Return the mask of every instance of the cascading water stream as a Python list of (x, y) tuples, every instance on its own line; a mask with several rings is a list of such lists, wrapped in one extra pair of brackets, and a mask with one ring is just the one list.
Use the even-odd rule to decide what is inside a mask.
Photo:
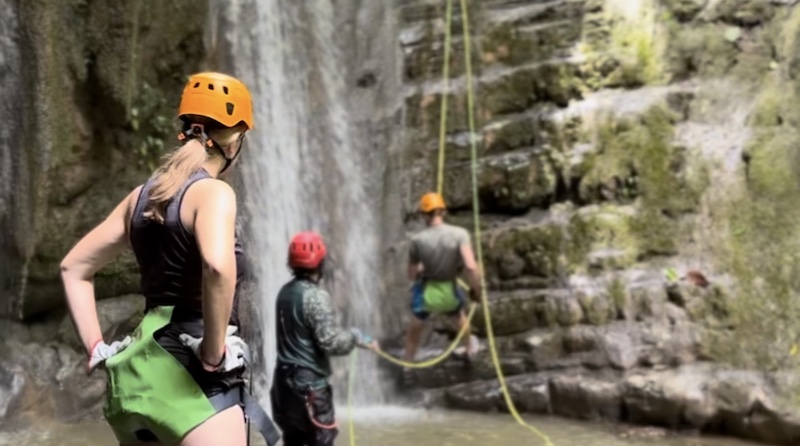
[[(374, 304), (379, 298), (380, 226), (378, 222), (380, 190), (371, 192), (376, 176), (375, 169), (366, 167), (364, 160), (372, 148), (368, 142), (356, 137), (360, 130), (352, 122), (348, 106), (346, 74), (337, 40), (337, 10), (327, 1), (293, 2), (277, 0), (242, 0), (213, 4), (226, 24), (213, 31), (229, 45), (231, 71), (242, 78), (250, 88), (255, 100), (256, 128), (242, 161), (250, 237), (248, 249), (255, 262), (266, 376), (260, 382), (261, 387), (269, 385), (274, 364), (274, 302), (279, 289), (291, 277), (285, 263), (288, 243), (293, 233), (302, 230), (316, 230), (324, 236), (329, 247), (332, 274), (322, 285), (331, 292), (342, 326), (357, 326), (377, 334), (380, 328), (379, 315)], [(372, 355), (360, 355), (359, 385), (354, 396), (358, 404), (379, 404), (383, 401), (375, 359)], [(335, 382), (340, 399), (345, 393), (347, 363), (343, 358), (335, 360)]]

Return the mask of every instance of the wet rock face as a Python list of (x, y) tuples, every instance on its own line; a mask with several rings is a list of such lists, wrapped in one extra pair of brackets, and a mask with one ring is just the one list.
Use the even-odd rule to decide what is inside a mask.
[[(69, 317), (54, 316), (49, 319), (26, 325), (9, 322), (3, 331), (4, 335), (0, 341), (0, 422), (13, 420), (30, 415), (40, 418), (50, 416), (67, 421), (73, 421), (100, 416), (106, 389), (106, 375), (101, 367), (88, 377), (86, 373), (87, 358)], [(98, 301), (98, 316), (106, 342), (118, 340), (131, 333), (143, 317), (144, 298), (140, 296), (128, 296)]]
[[(25, 31), (2, 41), (4, 52), (24, 81), (15, 89), (20, 107), (14, 110), (2, 109), (4, 122), (17, 123), (13, 147), (29, 147), (23, 155), (2, 163), (11, 171), (2, 174), (0, 197), (5, 197), (11, 187), (13, 199), (0, 221), (0, 265), (0, 316), (24, 319), (63, 307), (63, 293), (59, 277), (59, 262), (79, 238), (104, 219), (133, 188), (144, 181), (164, 150), (172, 147), (174, 140), (174, 114), (186, 76), (197, 70), (204, 56), (203, 31), (206, 21), (206, 4), (180, 0), (159, 2), (145, 8), (139, 1), (123, 1), (110, 3), (94, 1), (24, 1), (6, 18), (14, 23), (8, 30), (20, 29)], [(95, 276), (97, 298), (116, 296), (138, 291), (136, 264), (128, 253)], [(18, 52), (27, 56), (15, 62), (12, 56)]]
[[(784, 101), (795, 98), (799, 12), (793, 2), (750, 0), (687, 0), (554, 2), (486, 0), (470, 10), (476, 90), (476, 134), (469, 135), (460, 20), (454, 20), (451, 80), (447, 91), (440, 82), (444, 9), (427, 2), (408, 1), (399, 6), (406, 90), (404, 114), (408, 142), (401, 156), (405, 177), (396, 205), (409, 215), (421, 193), (434, 188), (442, 97), (448, 97), (444, 196), (450, 206), (449, 221), (472, 230), (470, 142), (475, 141), (482, 238), (472, 243), (481, 245), (493, 330), (515, 402), (526, 410), (593, 419), (602, 418), (726, 433), (781, 444), (797, 444), (796, 413), (780, 395), (797, 392), (796, 378), (777, 385), (776, 369), (792, 377), (796, 369), (794, 329), (798, 324), (796, 251), (800, 245), (796, 224), (800, 207), (796, 157), (799, 115)], [(497, 382), (487, 376), (488, 356), (480, 356), (471, 368), (452, 363), (414, 372), (418, 385), (445, 397), (438, 400), (452, 407), (480, 410), (505, 410)], [(483, 338), (488, 332), (481, 309), (473, 321), (473, 330)], [(769, 317), (774, 330), (762, 330), (765, 314)]]
[(25, 377), (16, 370), (0, 366), (0, 420), (6, 419), (7, 415), (14, 411), (15, 406), (18, 406), (20, 398), (26, 383)]
[[(720, 369), (707, 363), (658, 371), (632, 371), (623, 373), (543, 372), (511, 377), (507, 380), (509, 391), (517, 408), (524, 411), (553, 414), (588, 420), (612, 420), (654, 425), (675, 429), (696, 429), (702, 431), (713, 431), (721, 429), (728, 433), (774, 444), (794, 444), (798, 435), (796, 422), (781, 411), (789, 407), (780, 394), (767, 390), (770, 386), (761, 374)], [(498, 384), (494, 381), (478, 381), (450, 387), (445, 393), (445, 402), (450, 407), (481, 411), (506, 410)]]

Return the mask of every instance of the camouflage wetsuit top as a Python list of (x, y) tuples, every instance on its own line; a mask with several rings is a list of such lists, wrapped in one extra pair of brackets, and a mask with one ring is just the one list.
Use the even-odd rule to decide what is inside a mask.
[(335, 323), (332, 302), (328, 293), (320, 288), (311, 280), (304, 278), (296, 278), (283, 286), (278, 295), (276, 306), (277, 356), (279, 365), (294, 365), (309, 369), (326, 378), (331, 375), (331, 370), (329, 356), (346, 355), (356, 346), (356, 338), (352, 332), (338, 328)]

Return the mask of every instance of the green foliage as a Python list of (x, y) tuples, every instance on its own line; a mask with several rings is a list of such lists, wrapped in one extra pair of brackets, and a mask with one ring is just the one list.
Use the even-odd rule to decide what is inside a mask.
[(162, 93), (150, 86), (147, 82), (143, 82), (136, 100), (135, 105), (131, 107), (129, 115), (129, 126), (136, 133), (137, 139), (136, 151), (139, 156), (140, 165), (152, 170), (156, 167), (158, 160), (165, 152), (165, 142), (176, 130), (173, 122), (169, 117), (169, 113), (172, 108)]

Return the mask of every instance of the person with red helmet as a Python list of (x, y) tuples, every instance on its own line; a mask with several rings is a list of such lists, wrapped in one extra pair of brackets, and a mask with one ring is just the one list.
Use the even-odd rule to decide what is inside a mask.
[(294, 278), (282, 287), (276, 300), (276, 316), (277, 360), (271, 392), (271, 400), (275, 422), (282, 429), (284, 446), (332, 446), (338, 433), (335, 420), (332, 391), (329, 380), (332, 373), (330, 361), (331, 356), (346, 355), (356, 347), (378, 349), (378, 343), (356, 329), (342, 330), (336, 326), (331, 298), (319, 285), (324, 275), (327, 249), (321, 236), (313, 232), (299, 232), (292, 238), (289, 247), (288, 264)]
[(477, 264), (471, 245), (469, 232), (462, 228), (446, 224), (443, 219), (446, 212), (445, 202), (440, 194), (432, 192), (424, 195), (420, 200), (419, 211), (425, 220), (427, 227), (412, 238), (410, 243), (408, 276), (413, 283), (411, 308), (414, 316), (408, 328), (404, 360), (413, 361), (420, 343), (425, 321), (431, 313), (445, 314), (457, 318), (459, 326), (467, 329), (465, 336), (465, 353), (467, 358), (471, 358), (477, 351), (477, 339), (470, 335), (463, 294), (457, 283), (458, 276), (465, 270), (470, 288), (470, 298), (476, 302), (480, 302), (480, 278)]
[[(182, 124), (181, 143), (147, 181), (129, 193), (105, 220), (80, 240), (61, 262), (61, 274), (70, 314), (87, 354), (87, 371), (105, 367), (109, 381), (103, 414), (121, 445), (155, 444), (190, 446), (244, 446), (247, 442), (245, 416), (257, 425), (270, 446), (281, 438), (264, 411), (246, 391), (244, 375), (249, 355), (248, 345), (238, 335), (237, 288), (247, 274), (247, 263), (235, 234), (236, 198), (233, 188), (224, 180), (243, 148), (245, 134), (253, 128), (252, 97), (243, 82), (223, 73), (207, 72), (191, 75), (184, 88), (177, 116)], [(143, 321), (125, 341), (106, 343), (97, 315), (92, 277), (127, 247), (131, 248), (139, 267), (146, 310)]]

